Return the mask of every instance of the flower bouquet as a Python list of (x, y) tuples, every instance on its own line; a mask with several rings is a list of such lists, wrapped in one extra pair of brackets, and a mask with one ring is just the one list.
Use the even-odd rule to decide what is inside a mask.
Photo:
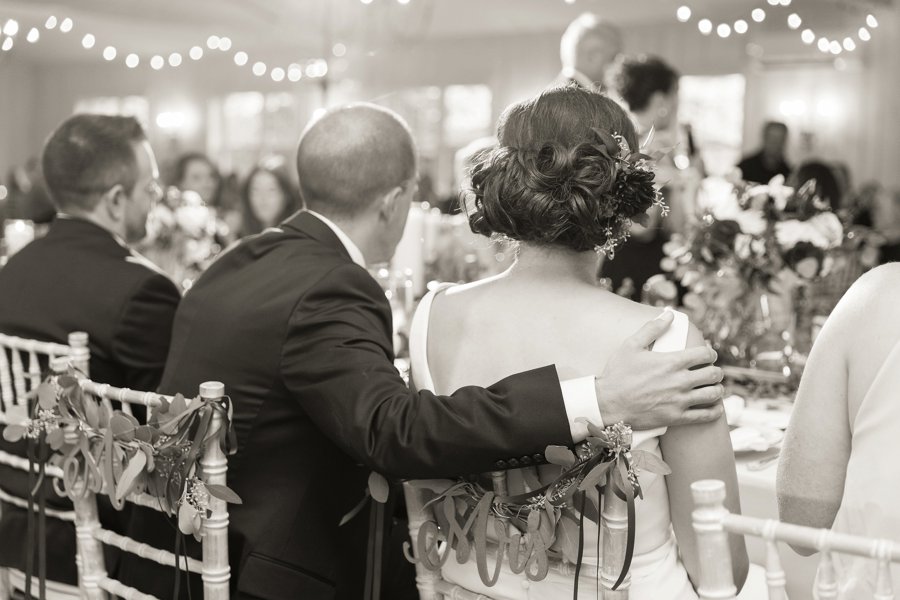
[(741, 182), (725, 185), (718, 194), (708, 194), (698, 222), (687, 236), (675, 236), (665, 247), (666, 256), (660, 265), (687, 288), (684, 303), (696, 324), (702, 328), (726, 363), (756, 368), (775, 368), (788, 376), (804, 360), (796, 352), (797, 340), (794, 332), (807, 326), (799, 323), (795, 303), (798, 296), (802, 297), (811, 283), (827, 275), (834, 266), (834, 250), (840, 247), (845, 237), (844, 227), (829, 205), (815, 194), (815, 181), (810, 181), (797, 190), (785, 186), (783, 177), (776, 177), (767, 185), (751, 185)]
[(183, 289), (188, 289), (192, 283), (209, 265), (221, 249), (216, 239), (220, 224), (214, 209), (207, 207), (198, 194), (191, 191), (181, 191), (170, 187), (164, 200), (153, 207), (148, 217), (147, 236), (140, 248), (140, 252), (162, 269)]

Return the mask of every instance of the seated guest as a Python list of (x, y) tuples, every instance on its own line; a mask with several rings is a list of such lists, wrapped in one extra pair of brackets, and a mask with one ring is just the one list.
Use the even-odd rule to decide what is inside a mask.
[(300, 208), (299, 193), (295, 189), (287, 174), (280, 168), (261, 165), (253, 169), (247, 178), (242, 191), (242, 236), (252, 235), (279, 224), (290, 216)]
[(769, 121), (764, 125), (762, 147), (757, 153), (743, 158), (739, 165), (744, 180), (759, 183), (767, 183), (778, 174), (786, 177), (790, 174), (791, 168), (785, 159), (788, 134), (788, 127), (782, 122)]
[[(127, 246), (143, 237), (150, 208), (162, 195), (155, 158), (140, 124), (133, 118), (79, 114), (67, 120), (50, 136), (43, 151), (43, 167), (48, 189), (59, 214), (46, 235), (14, 255), (0, 271), (0, 333), (64, 344), (70, 332), (81, 331), (89, 333), (91, 377), (98, 381), (122, 387), (153, 391), (159, 382), (169, 346), (171, 325), (180, 296), (174, 284)], [(76, 583), (74, 530), (71, 524), (48, 519), (48, 578), (69, 583)], [(27, 515), (20, 509), (3, 503), (0, 513), (0, 565), (22, 569), (25, 561), (22, 550)], [(26, 474), (4, 468), (0, 473), (0, 485), (18, 497), (25, 497), (24, 481), (15, 479)], [(2, 449), (24, 455), (24, 444), (10, 444), (0, 439)], [(50, 503), (61, 501), (49, 492)]]
[[(821, 330), (806, 365), (782, 449), (777, 482), (780, 519), (792, 523), (874, 538), (900, 540), (900, 481), (895, 460), (900, 453), (900, 405), (896, 398), (900, 383), (900, 314), (896, 300), (900, 294), (900, 265), (883, 265), (862, 276), (843, 297)], [(834, 553), (841, 598), (872, 598), (875, 590), (876, 562)], [(895, 582), (900, 576), (900, 566), (891, 568)], [(811, 551), (796, 550), (807, 555)]]
[(205, 154), (198, 152), (190, 152), (180, 156), (176, 162), (172, 184), (182, 191), (193, 191), (199, 194), (202, 200), (209, 206), (218, 206), (221, 178), (218, 170), (210, 159)]
[[(693, 387), (720, 382), (722, 371), (710, 365), (689, 373), (686, 365), (707, 364), (715, 356), (705, 347), (670, 353), (651, 353), (646, 348), (669, 327), (671, 316), (647, 325), (621, 349), (599, 380), (591, 376), (562, 384), (554, 367), (548, 366), (509, 377), (488, 389), (466, 387), (449, 396), (411, 391), (394, 366), (391, 313), (386, 296), (364, 265), (389, 261), (402, 234), (416, 188), (416, 149), (406, 124), (391, 111), (365, 103), (333, 110), (311, 124), (301, 137), (296, 164), (306, 208), (274, 230), (247, 238), (222, 256), (198, 279), (179, 308), (161, 391), (191, 390), (211, 378), (222, 381), (232, 400), (238, 451), (229, 461), (228, 483), (242, 499), (242, 505), (230, 505), (229, 548), (234, 598), (278, 600), (358, 600), (364, 597), (369, 509), (340, 527), (341, 521), (361, 500), (370, 469), (397, 478), (433, 477), (486, 471), (540, 459), (547, 444), (581, 441), (587, 433), (579, 418), (612, 423), (626, 421), (639, 428), (717, 419), (721, 386)], [(161, 597), (172, 597), (174, 572), (130, 555), (121, 569), (123, 582)], [(134, 511), (133, 536), (166, 548), (174, 546), (173, 528), (148, 509)], [(397, 599), (404, 593), (388, 590), (383, 597)], [(388, 556), (403, 561), (398, 548)]]

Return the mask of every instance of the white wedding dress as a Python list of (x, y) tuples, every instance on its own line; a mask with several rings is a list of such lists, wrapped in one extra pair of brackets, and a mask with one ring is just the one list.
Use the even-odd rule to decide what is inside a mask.
[[(635, 547), (631, 571), (630, 599), (635, 600), (696, 600), (697, 596), (688, 579), (686, 571), (679, 557), (671, 524), (665, 478), (645, 471), (639, 477), (645, 498), (636, 500), (636, 524)], [(473, 556), (466, 564), (458, 564), (455, 557), (449, 557), (442, 570), (442, 578), (497, 600), (563, 600), (572, 598), (574, 585), (574, 566), (553, 563), (547, 579), (537, 582), (528, 580), (525, 575), (512, 573), (506, 561), (498, 582), (492, 587), (486, 587), (479, 577)], [(412, 381), (417, 389), (427, 389), (439, 394), (447, 394), (454, 390), (435, 389), (430, 367), (440, 367), (428, 364), (427, 349), (428, 328), (433, 298), (447, 286), (426, 295), (419, 305), (410, 330), (410, 354)], [(579, 586), (579, 600), (598, 598), (597, 548), (598, 526), (585, 519), (584, 534), (584, 557)], [(669, 331), (654, 344), (654, 351), (677, 351), (685, 348), (689, 321), (685, 314), (675, 313), (676, 319)], [(634, 431), (633, 446), (661, 457), (658, 438), (666, 432), (666, 427), (647, 431)], [(509, 471), (510, 494), (520, 492), (516, 487), (516, 471)], [(494, 564), (495, 557), (491, 556), (489, 564)]]

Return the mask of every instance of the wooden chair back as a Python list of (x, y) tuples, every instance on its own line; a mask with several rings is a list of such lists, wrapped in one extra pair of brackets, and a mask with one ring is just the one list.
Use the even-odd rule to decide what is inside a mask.
[[(208, 600), (228, 600), (230, 573), (227, 537), (228, 515), (226, 502), (210, 495), (209, 503), (210, 515), (202, 520), (202, 560), (180, 558), (170, 551), (156, 548), (102, 528), (98, 518), (96, 495), (89, 491), (82, 498), (74, 500), (77, 551), (80, 559), (80, 576), (79, 587), (85, 600), (107, 600), (108, 594), (128, 600), (158, 600), (108, 576), (101, 544), (112, 545), (119, 549), (172, 568), (180, 565), (192, 573), (201, 575), (203, 583), (203, 599)], [(84, 391), (102, 400), (112, 400), (127, 404), (140, 404), (150, 408), (160, 405), (163, 399), (171, 400), (171, 397), (154, 393), (122, 389), (83, 379), (78, 382)], [(207, 484), (226, 485), (227, 459), (215, 436), (203, 447), (200, 462), (202, 472), (200, 478)], [(200, 385), (199, 391), (200, 397), (209, 400), (221, 400), (224, 396), (224, 384), (217, 382), (207, 382)], [(160, 511), (159, 501), (146, 494), (133, 493), (125, 498), (128, 502)], [(217, 429), (225, 425), (220, 411), (213, 411), (211, 428)]]
[[(27, 395), (39, 386), (43, 378), (43, 372), (55, 359), (63, 359), (78, 371), (88, 375), (90, 354), (88, 346), (88, 334), (81, 332), (74, 332), (68, 335), (68, 345), (59, 344), (0, 334), (0, 426), (18, 422), (28, 417)], [(14, 587), (19, 588), (25, 575), (0, 567), (0, 600), (9, 600)], [(29, 470), (27, 458), (0, 450), (0, 464), (25, 472)], [(28, 507), (27, 499), (0, 488), (0, 501), (24, 509)], [(44, 512), (49, 517), (71, 522), (75, 519), (74, 511), (63, 511), (48, 509)], [(52, 478), (62, 478), (62, 470), (49, 464), (45, 473)], [(60, 594), (66, 594), (64, 589), (62, 585)]]
[(786, 575), (782, 567), (776, 543), (781, 542), (821, 552), (821, 558), (814, 593), (819, 600), (838, 599), (838, 583), (833, 561), (833, 554), (845, 554), (877, 560), (877, 577), (875, 585), (875, 600), (894, 599), (890, 570), (891, 563), (900, 563), (900, 546), (890, 541), (838, 533), (829, 530), (799, 526), (768, 519), (762, 519), (732, 514), (723, 506), (726, 495), (724, 482), (716, 480), (704, 480), (691, 484), (694, 501), (693, 524), (697, 539), (701, 568), (699, 592), (700, 600), (731, 600), (736, 598), (736, 587), (733, 582), (731, 557), (727, 537), (732, 534), (762, 538), (766, 543), (766, 577), (769, 600), (786, 600)]
[[(631, 577), (630, 572), (616, 591), (612, 590), (621, 570), (626, 552), (628, 519), (626, 502), (613, 493), (612, 486), (607, 486), (604, 498), (600, 524), (603, 552), (601, 560), (600, 581), (602, 600), (628, 600)], [(415, 563), (417, 588), (421, 600), (493, 600), (489, 597), (445, 580), (441, 576), (441, 572), (428, 569), (420, 561)], [(407, 508), (409, 531), (413, 556), (419, 560), (416, 544), (421, 526), (427, 521), (436, 521), (434, 505), (426, 506), (434, 495), (427, 488), (404, 482), (404, 492)], [(490, 473), (494, 495), (509, 496), (507, 471), (495, 471)], [(567, 565), (564, 569), (574, 577), (574, 565)]]

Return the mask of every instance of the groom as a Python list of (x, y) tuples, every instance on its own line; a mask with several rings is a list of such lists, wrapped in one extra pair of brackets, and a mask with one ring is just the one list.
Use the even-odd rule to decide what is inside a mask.
[[(230, 507), (230, 549), (235, 598), (327, 600), (362, 598), (367, 511), (340, 528), (340, 520), (361, 500), (370, 469), (395, 478), (428, 478), (489, 471), (540, 462), (547, 444), (572, 444), (587, 435), (579, 417), (610, 424), (622, 420), (640, 428), (710, 420), (720, 415), (721, 371), (709, 365), (716, 357), (706, 347), (673, 354), (653, 354), (646, 349), (668, 326), (667, 318), (649, 324), (627, 343), (601, 376), (560, 383), (553, 365), (504, 379), (488, 389), (468, 387), (448, 397), (409, 390), (393, 366), (391, 311), (383, 291), (364, 267), (389, 260), (401, 236), (416, 186), (415, 148), (407, 126), (396, 114), (373, 105), (359, 104), (331, 111), (309, 126), (300, 140), (297, 163), (305, 209), (275, 229), (250, 238), (219, 258), (195, 284), (179, 308), (161, 391), (190, 393), (206, 380), (222, 380), (233, 402), (238, 451), (229, 464), (228, 483), (244, 501)], [(172, 571), (156, 574), (148, 562), (133, 567), (134, 582), (145, 592), (171, 594)], [(140, 538), (167, 532), (144, 520)]]

